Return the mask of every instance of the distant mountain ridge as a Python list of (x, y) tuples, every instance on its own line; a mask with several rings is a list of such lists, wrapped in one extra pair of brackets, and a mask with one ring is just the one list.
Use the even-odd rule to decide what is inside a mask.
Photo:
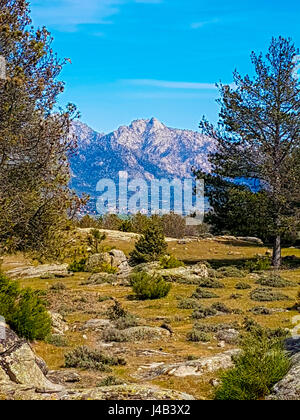
[(192, 177), (191, 167), (201, 168), (206, 171), (210, 171), (210, 165), (208, 161), (208, 154), (216, 149), (212, 139), (195, 131), (170, 128), (154, 118), (147, 120), (135, 120), (128, 126), (122, 126), (117, 130), (106, 135), (97, 132), (81, 122), (74, 122), (73, 131), (78, 140), (78, 153), (71, 158), (72, 180), (71, 186), (79, 193), (87, 193), (95, 197), (97, 182), (104, 177), (117, 180), (119, 171), (127, 171), (130, 178), (141, 177), (149, 180), (155, 178), (159, 179), (164, 178), (170, 179), (177, 178), (182, 179)]

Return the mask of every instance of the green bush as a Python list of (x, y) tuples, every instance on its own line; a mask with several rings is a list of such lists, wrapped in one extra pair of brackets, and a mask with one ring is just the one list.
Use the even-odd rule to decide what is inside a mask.
[(144, 272), (133, 274), (130, 280), (134, 292), (136, 297), (141, 300), (159, 299), (167, 296), (171, 288), (171, 284), (167, 283), (161, 276), (153, 276), (148, 274)]
[(251, 286), (248, 284), (244, 282), (240, 282), (236, 284), (235, 288), (238, 290), (244, 290), (251, 289)]
[(241, 278), (245, 277), (247, 273), (243, 270), (241, 270), (238, 268), (234, 266), (225, 266), (216, 270), (216, 276), (219, 278), (228, 278), (232, 277), (232, 278), (236, 277), (237, 278)]
[(205, 318), (217, 315), (217, 310), (211, 307), (206, 308), (201, 306), (199, 306), (192, 314), (192, 318), (195, 319), (205, 319)]
[(71, 272), (77, 273), (78, 272), (85, 272), (85, 268), (87, 259), (85, 258), (83, 258), (79, 260), (80, 261), (75, 260), (69, 265), (68, 270)]
[(54, 284), (50, 287), (51, 292), (52, 291), (63, 291), (67, 289), (66, 285), (65, 284), (61, 282), (58, 282)]
[(134, 249), (130, 255), (130, 264), (137, 265), (143, 263), (149, 262), (156, 261), (166, 253), (167, 247), (167, 243), (165, 242), (165, 238), (161, 228), (158, 224), (154, 223), (147, 228), (141, 238), (137, 242)]
[(211, 341), (212, 340), (212, 336), (211, 335), (201, 331), (197, 330), (193, 330), (187, 334), (187, 341), (194, 342), (202, 342), (206, 343)]
[(126, 361), (122, 358), (117, 358), (109, 356), (104, 355), (101, 351), (91, 349), (85, 346), (81, 346), (76, 348), (70, 352), (65, 355), (65, 368), (76, 368), (89, 369), (107, 372), (111, 371), (110, 366), (126, 365)]
[(269, 270), (271, 267), (271, 260), (269, 257), (265, 256), (263, 257), (258, 257), (254, 260), (250, 260), (246, 262), (244, 266), (246, 270), (251, 271), (249, 272), (264, 271)]
[(91, 249), (93, 254), (97, 254), (103, 251), (103, 246), (102, 248), (101, 243), (106, 239), (106, 235), (101, 233), (99, 229), (92, 229), (87, 239), (88, 241), (88, 243)]
[(160, 265), (162, 269), (170, 269), (182, 267), (184, 266), (184, 263), (175, 257), (171, 255), (172, 256), (166, 256), (162, 257), (160, 261)]
[(262, 302), (282, 301), (286, 300), (290, 300), (291, 299), (287, 296), (279, 292), (276, 292), (271, 289), (266, 288), (264, 287), (260, 287), (251, 292), (250, 296), (253, 301)]
[(221, 282), (215, 279), (211, 279), (209, 278), (207, 279), (201, 279), (198, 284), (199, 284), (200, 287), (205, 288), (217, 289), (221, 289), (225, 288), (225, 285)]
[(263, 277), (258, 280), (257, 280), (256, 284), (260, 284), (261, 286), (265, 286), (275, 288), (279, 288), (294, 287), (298, 285), (293, 282), (291, 282), (286, 280), (279, 275), (275, 273), (273, 273), (266, 277)]
[(183, 299), (179, 302), (178, 307), (180, 309), (197, 309), (199, 306), (199, 304), (197, 300), (195, 299)]
[(281, 380), (287, 373), (290, 367), (290, 361), (283, 349), (282, 337), (276, 337), (276, 332), (272, 338), (269, 332), (270, 331), (254, 327), (243, 338), (241, 343), (242, 353), (234, 359), (235, 367), (222, 375), (222, 382), (215, 395), (215, 399), (220, 400), (259, 400), (269, 394), (273, 386)]
[(192, 296), (192, 298), (197, 299), (209, 299), (218, 298), (218, 295), (208, 290), (203, 289), (201, 288), (197, 288), (195, 292)]
[(3, 316), (7, 323), (18, 335), (31, 341), (36, 340), (42, 340), (50, 334), (51, 326), (51, 320), (44, 303), (41, 299), (38, 292), (33, 291), (29, 288), (21, 289), (17, 283), (8, 279), (0, 272), (0, 315)]
[(102, 381), (95, 386), (99, 387), (114, 386), (116, 386), (124, 384), (124, 382), (114, 376), (109, 376), (105, 378)]
[(109, 328), (105, 330), (104, 330), (102, 334), (102, 337), (103, 341), (108, 343), (113, 342), (120, 342), (118, 343), (126, 342), (130, 341), (130, 340), (129, 336), (125, 334), (124, 330), (121, 330), (121, 331), (116, 328)]
[(54, 334), (46, 337), (45, 340), (46, 343), (52, 345), (56, 347), (66, 347), (68, 346), (68, 342), (66, 338), (58, 334)]
[(194, 330), (196, 330), (208, 333), (216, 333), (222, 331), (233, 329), (239, 330), (238, 329), (240, 328), (238, 323), (234, 322), (229, 324), (224, 323), (216, 324), (209, 324), (196, 322), (194, 325)]
[(254, 307), (249, 311), (251, 312), (255, 315), (271, 315), (272, 313), (271, 309), (264, 307)]
[(114, 305), (108, 309), (107, 314), (107, 315), (111, 321), (116, 321), (122, 318), (123, 318), (127, 317), (128, 313), (122, 306), (120, 302), (119, 301), (115, 301)]
[(210, 307), (213, 309), (217, 311), (217, 312), (221, 312), (226, 314), (230, 314), (232, 313), (232, 309), (228, 308), (225, 304), (220, 302), (216, 302)]
[(93, 272), (96, 273), (100, 273), (115, 274), (118, 272), (118, 268), (117, 267), (113, 267), (111, 264), (104, 262), (98, 266), (93, 269)]
[(134, 315), (127, 313), (127, 315), (118, 319), (115, 323), (115, 327), (119, 330), (125, 330), (125, 329), (138, 326), (138, 322), (136, 317)]

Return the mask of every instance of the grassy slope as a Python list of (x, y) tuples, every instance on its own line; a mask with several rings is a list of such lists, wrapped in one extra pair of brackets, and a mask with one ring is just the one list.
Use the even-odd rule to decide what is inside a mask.
[[(45, 359), (51, 369), (58, 369), (62, 367), (65, 352), (78, 345), (86, 344), (91, 345), (96, 345), (100, 333), (72, 331), (74, 326), (79, 326), (86, 320), (104, 317), (110, 302), (98, 303), (99, 295), (112, 296), (120, 300), (125, 308), (140, 318), (142, 324), (154, 326), (160, 326), (164, 320), (170, 322), (175, 334), (171, 340), (151, 343), (123, 343), (118, 346), (124, 354), (128, 362), (127, 366), (114, 368), (113, 374), (129, 382), (137, 380), (131, 376), (137, 371), (138, 367), (148, 363), (159, 362), (173, 363), (185, 360), (189, 356), (199, 357), (206, 356), (230, 349), (228, 344), (224, 350), (217, 347), (217, 341), (206, 344), (186, 342), (186, 333), (191, 330), (193, 323), (190, 317), (192, 311), (177, 309), (178, 297), (188, 297), (195, 291), (196, 286), (174, 284), (168, 297), (158, 301), (150, 301), (140, 302), (128, 300), (130, 289), (124, 287), (100, 286), (82, 286), (81, 283), (89, 274), (81, 273), (63, 280), (67, 287), (66, 291), (55, 293), (51, 292), (48, 297), (51, 304), (51, 308), (56, 311), (63, 311), (70, 326), (70, 330), (67, 334), (69, 348), (59, 348), (43, 343), (35, 343), (34, 346), (38, 354)], [(169, 251), (173, 254), (187, 263), (191, 263), (203, 260), (209, 260), (215, 267), (233, 263), (238, 264), (242, 263), (244, 259), (252, 258), (257, 254), (264, 254), (268, 248), (254, 246), (206, 241), (201, 241), (180, 245), (175, 242), (169, 242)], [(261, 306), (260, 302), (252, 302), (249, 297), (249, 290), (239, 291), (235, 289), (236, 283), (242, 280), (256, 287), (253, 279), (230, 278), (222, 280), (226, 285), (225, 290), (215, 290), (221, 298), (199, 301), (207, 306), (217, 301), (226, 303), (230, 308), (238, 308), (244, 311), (244, 315), (230, 315), (218, 316), (205, 320), (206, 323), (242, 322), (249, 309), (255, 306)], [(200, 399), (208, 399), (212, 397), (213, 389), (209, 383), (212, 376), (208, 375), (201, 377), (189, 377), (185, 378), (161, 377), (151, 382), (160, 386), (190, 393)], [(258, 322), (265, 326), (274, 327), (291, 327), (291, 317), (297, 313), (291, 312), (283, 312), (267, 316), (251, 316)], [(295, 300), (298, 287), (281, 290), (286, 294), (291, 297), (293, 301), (262, 303), (263, 306), (274, 308), (286, 308), (291, 306)], [(59, 280), (28, 279), (20, 282), (25, 286), (46, 290)], [(93, 372), (82, 372), (83, 380), (79, 386), (95, 386), (104, 375)], [(121, 249), (128, 254), (134, 245), (134, 240), (126, 241), (106, 240), (106, 244)], [(282, 276), (295, 282), (300, 282), (300, 269), (282, 271)], [(169, 356), (154, 356), (148, 357), (140, 354), (139, 350), (149, 349), (167, 352)], [(3, 269), (11, 267), (22, 261), (22, 255), (5, 259)], [(292, 249), (285, 249), (283, 255), (295, 255), (300, 258), (300, 250)], [(230, 299), (231, 294), (238, 292), (244, 296), (240, 300), (234, 300)], [(82, 338), (85, 333), (87, 338)]]

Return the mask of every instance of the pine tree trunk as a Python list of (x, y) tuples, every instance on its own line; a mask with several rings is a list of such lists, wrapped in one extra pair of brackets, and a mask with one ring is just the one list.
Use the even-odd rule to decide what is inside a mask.
[(281, 237), (279, 234), (275, 239), (273, 249), (273, 257), (272, 264), (274, 268), (280, 268), (281, 264)]

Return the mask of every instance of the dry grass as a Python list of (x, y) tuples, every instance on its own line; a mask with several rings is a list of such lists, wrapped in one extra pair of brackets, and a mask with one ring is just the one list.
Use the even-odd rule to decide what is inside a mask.
[[(99, 302), (99, 296), (112, 296), (120, 301), (126, 310), (139, 317), (141, 324), (160, 327), (163, 322), (169, 322), (174, 332), (172, 339), (146, 343), (126, 343), (109, 348), (108, 352), (118, 354), (127, 359), (127, 366), (113, 367), (113, 374), (128, 383), (136, 380), (133, 376), (141, 365), (156, 362), (174, 363), (185, 360), (190, 356), (199, 357), (212, 355), (231, 348), (228, 344), (224, 350), (219, 348), (214, 340), (210, 343), (191, 343), (186, 340), (186, 334), (193, 328), (192, 310), (178, 309), (178, 298), (189, 298), (196, 291), (196, 286), (177, 284), (172, 284), (171, 292), (166, 298), (156, 301), (134, 301), (127, 298), (132, 293), (130, 288), (107, 285), (91, 286), (82, 286), (81, 284), (89, 274), (79, 273), (72, 277), (60, 280), (67, 286), (67, 290), (57, 293), (49, 292), (48, 299), (51, 309), (59, 310), (62, 305), (72, 310), (64, 315), (71, 329), (66, 335), (69, 347), (59, 348), (43, 343), (34, 343), (35, 351), (45, 359), (50, 369), (59, 369), (63, 367), (65, 353), (79, 345), (99, 346), (100, 332), (80, 331), (79, 327), (87, 320), (97, 318), (104, 318), (111, 301)], [(169, 242), (169, 251), (175, 256), (189, 263), (207, 260), (216, 265), (237, 264), (258, 254), (264, 255), (268, 248), (223, 242), (201, 241), (182, 245), (173, 242)], [(241, 278), (227, 278), (222, 280), (227, 287), (218, 291), (219, 299), (199, 300), (205, 307), (219, 301), (234, 309), (240, 309), (244, 313), (240, 315), (225, 315), (212, 317), (202, 321), (208, 324), (237, 322), (241, 324), (246, 316), (252, 317), (263, 326), (272, 327), (292, 327), (291, 320), (297, 312), (281, 312), (266, 316), (262, 315), (255, 316), (248, 312), (253, 307), (258, 305), (249, 298), (251, 290), (238, 290), (241, 298), (237, 300), (231, 299), (231, 295), (236, 293), (235, 285), (240, 282)], [(202, 377), (188, 377), (184, 378), (166, 377), (157, 378), (150, 383), (189, 393), (200, 399), (210, 399), (214, 393), (209, 381), (213, 376), (209, 374)], [(298, 288), (284, 288), (285, 292), (293, 301), (267, 302), (263, 305), (268, 308), (289, 308), (296, 299)], [(28, 279), (20, 281), (22, 285), (37, 289), (48, 290), (57, 280)], [(82, 372), (82, 381), (78, 386), (95, 386), (103, 376), (103, 373), (89, 372)], [(119, 241), (108, 239), (105, 244), (122, 250), (128, 254), (134, 245), (134, 240), (126, 241)], [(3, 268), (9, 269), (27, 262), (21, 254), (13, 257), (5, 258)], [(300, 269), (284, 270), (281, 274), (283, 278), (300, 283)], [(168, 353), (167, 357), (159, 353), (150, 357), (142, 353), (144, 349)], [(285, 249), (283, 255), (295, 255), (300, 258), (300, 250), (292, 249)], [(255, 279), (249, 274), (243, 281), (255, 288)], [(85, 302), (79, 302), (83, 296)]]

